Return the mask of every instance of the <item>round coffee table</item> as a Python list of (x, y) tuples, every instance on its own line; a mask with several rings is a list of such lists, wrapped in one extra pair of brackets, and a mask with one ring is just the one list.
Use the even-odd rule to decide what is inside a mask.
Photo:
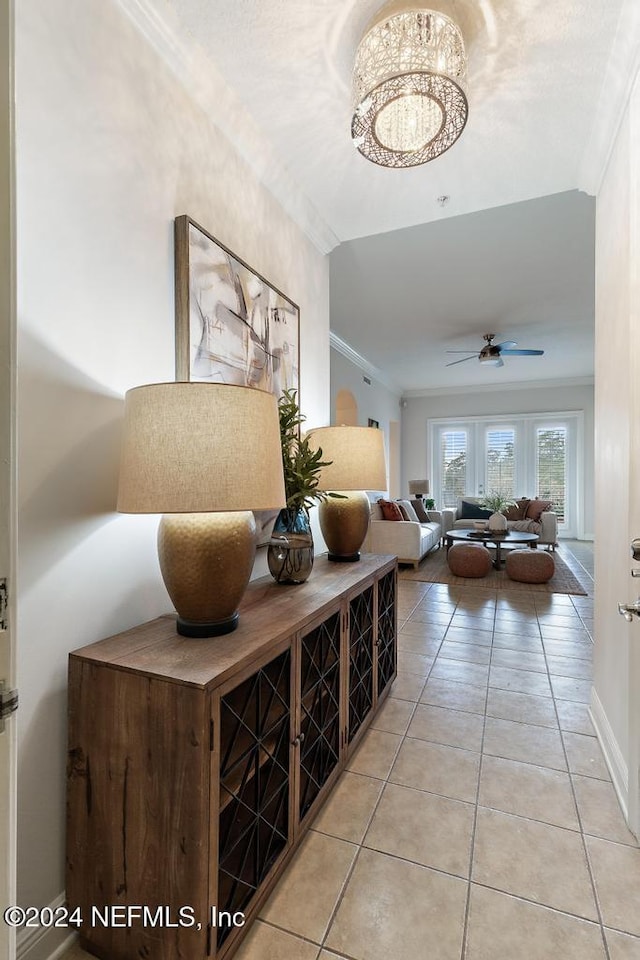
[(493, 562), (494, 568), (498, 570), (503, 567), (502, 547), (505, 543), (511, 546), (528, 544), (534, 550), (540, 537), (535, 534), (518, 531), (506, 531), (503, 535), (489, 532), (480, 532), (469, 529), (449, 530), (445, 535), (445, 542), (447, 551), (454, 541), (465, 541), (495, 547), (495, 556)]

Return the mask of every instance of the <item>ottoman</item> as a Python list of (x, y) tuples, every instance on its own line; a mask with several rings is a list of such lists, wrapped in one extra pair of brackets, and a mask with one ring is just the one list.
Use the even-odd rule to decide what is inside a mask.
[(555, 562), (551, 553), (545, 551), (529, 549), (517, 549), (511, 551), (507, 554), (505, 568), (509, 578), (516, 581), (535, 584), (548, 582), (555, 573)]
[(454, 575), (469, 578), (480, 578), (486, 576), (492, 568), (491, 554), (487, 548), (481, 544), (454, 543), (449, 549), (447, 556), (449, 568)]

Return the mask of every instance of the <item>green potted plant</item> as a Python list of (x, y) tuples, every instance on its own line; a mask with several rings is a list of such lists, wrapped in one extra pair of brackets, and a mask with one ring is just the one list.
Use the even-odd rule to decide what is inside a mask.
[(295, 390), (291, 389), (283, 392), (278, 401), (281, 447), (286, 503), (276, 519), (268, 551), (268, 563), (271, 574), (278, 583), (294, 584), (306, 581), (313, 566), (313, 542), (308, 509), (316, 502), (323, 501), (335, 495), (317, 489), (320, 471), (331, 462), (322, 460), (322, 449), (312, 449), (307, 439), (301, 435), (301, 426), (306, 418), (300, 413)]
[(503, 512), (504, 510), (513, 505), (515, 501), (499, 491), (490, 491), (482, 500), (480, 505), (485, 508), (493, 511), (488, 520), (489, 529), (494, 532), (504, 532), (508, 529), (507, 520)]

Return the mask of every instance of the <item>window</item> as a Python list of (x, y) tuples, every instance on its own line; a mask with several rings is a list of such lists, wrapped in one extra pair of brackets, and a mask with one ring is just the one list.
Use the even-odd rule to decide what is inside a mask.
[(441, 434), (441, 474), (440, 478), (441, 498), (444, 506), (456, 506), (458, 498), (464, 495), (466, 491), (467, 459), (467, 432), (463, 430), (443, 430)]
[(498, 428), (486, 430), (486, 482), (485, 489), (487, 493), (498, 492), (506, 497), (514, 498), (516, 494), (516, 484), (515, 469), (516, 465), (515, 450), (515, 430), (511, 428)]
[(536, 486), (537, 494), (540, 498), (552, 501), (559, 522), (564, 522), (565, 518), (566, 484), (567, 465), (566, 461), (567, 439), (567, 430), (565, 425), (551, 428), (537, 428), (536, 433)]

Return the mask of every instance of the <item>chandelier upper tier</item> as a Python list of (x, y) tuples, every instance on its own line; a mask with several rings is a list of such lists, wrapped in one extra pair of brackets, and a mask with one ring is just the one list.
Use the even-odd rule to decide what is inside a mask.
[(466, 58), (463, 38), (457, 25), (446, 15), (429, 9), (413, 9), (391, 16), (375, 24), (364, 36), (358, 48), (354, 70), (354, 112), (352, 120), (352, 138), (359, 152), (370, 161), (386, 167), (409, 167), (428, 162), (443, 153), (458, 139), (467, 121), (468, 105), (464, 89)]

